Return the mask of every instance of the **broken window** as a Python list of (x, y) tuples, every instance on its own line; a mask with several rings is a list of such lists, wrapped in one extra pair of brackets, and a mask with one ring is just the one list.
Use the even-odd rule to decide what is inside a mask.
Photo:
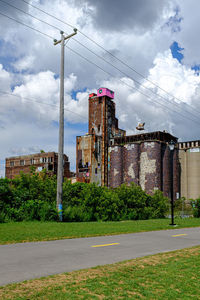
[(82, 161), (82, 159), (80, 159), (78, 166), (78, 168), (83, 168)]
[(10, 161), (10, 166), (13, 167), (14, 167), (14, 161)]
[(20, 160), (20, 166), (24, 166), (25, 165), (25, 161), (24, 160)]
[(53, 164), (49, 164), (48, 169), (50, 171), (54, 170), (53, 169)]

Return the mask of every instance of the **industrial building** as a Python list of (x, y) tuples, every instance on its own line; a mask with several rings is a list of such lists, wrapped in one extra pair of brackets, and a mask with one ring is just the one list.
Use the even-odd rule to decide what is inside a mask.
[[(116, 187), (124, 183), (131, 184), (129, 183), (134, 182), (142, 187), (147, 193), (151, 193), (157, 189), (163, 191), (164, 195), (169, 197), (171, 192), (170, 159), (170, 152), (168, 144), (171, 141), (177, 144), (178, 139), (167, 132), (160, 131), (129, 136), (126, 136), (126, 132), (118, 127), (118, 121), (115, 114), (114, 92), (106, 88), (99, 88), (97, 94), (93, 93), (89, 95), (89, 126), (87, 135), (77, 137), (76, 170), (77, 180), (84, 182), (95, 182), (101, 185), (112, 187)], [(173, 191), (175, 196), (179, 193), (180, 187), (178, 151), (176, 146), (173, 152)]]
[[(41, 172), (44, 168), (50, 174), (57, 174), (58, 156), (58, 154), (54, 152), (43, 152), (41, 153), (34, 154), (28, 155), (18, 156), (6, 158), (6, 162), (5, 175), (7, 178), (12, 179), (18, 175), (19, 175), (21, 171), (26, 174), (30, 173), (31, 171), (31, 167), (35, 166), (36, 172)], [(70, 164), (66, 155), (64, 155), (64, 177), (69, 178), (70, 178)]]
[(178, 144), (179, 152), (179, 159), (180, 165), (181, 181), (180, 180), (181, 189), (180, 187), (181, 192), (181, 196), (186, 198), (187, 199), (195, 199), (200, 198), (200, 140), (196, 140), (194, 141), (181, 142)]
[(118, 128), (118, 121), (115, 115), (115, 104), (112, 100), (114, 97), (114, 92), (104, 88), (98, 90), (97, 94), (89, 94), (89, 125), (88, 132), (85, 136), (77, 137), (77, 144), (76, 167), (77, 180), (80, 181), (91, 182), (95, 182), (101, 185), (108, 185), (108, 148), (112, 139), (115, 137), (120, 137), (125, 135), (125, 131)]

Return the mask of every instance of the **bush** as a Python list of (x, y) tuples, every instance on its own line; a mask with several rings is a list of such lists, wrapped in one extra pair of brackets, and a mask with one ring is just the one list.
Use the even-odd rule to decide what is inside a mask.
[[(145, 193), (140, 187), (133, 183), (129, 186), (124, 184), (114, 189), (105, 187), (98, 186), (93, 183), (88, 184), (79, 182), (72, 184), (66, 179), (63, 184), (63, 220), (72, 222), (99, 221), (137, 220), (141, 219), (160, 218), (164, 218), (167, 208), (168, 199), (163, 196), (162, 192), (157, 191), (151, 196)], [(58, 214), (56, 208), (56, 176), (49, 177), (44, 170), (39, 174), (32, 170), (32, 174), (25, 174), (21, 173), (18, 177), (12, 180), (4, 179), (0, 179), (0, 222), (5, 222), (9, 220), (17, 221), (30, 220), (34, 220), (49, 221), (58, 220)]]
[(164, 218), (165, 216), (165, 214), (168, 210), (168, 201), (169, 201), (167, 197), (164, 197), (162, 192), (158, 190), (157, 190), (151, 198), (152, 199), (150, 203), (151, 209), (152, 207), (152, 218)]
[(200, 198), (197, 199), (192, 201), (193, 212), (193, 216), (197, 218), (200, 218)]

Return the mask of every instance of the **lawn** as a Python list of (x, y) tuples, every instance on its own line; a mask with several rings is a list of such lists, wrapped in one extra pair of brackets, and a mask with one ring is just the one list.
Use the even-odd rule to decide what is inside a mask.
[(200, 299), (199, 293), (200, 287), (200, 246), (167, 253), (154, 255), (114, 264), (68, 273), (50, 276), (48, 277), (0, 287), (0, 299), (46, 299), (50, 300), (59, 299), (171, 299)]
[(176, 227), (169, 226), (170, 220), (168, 219), (162, 219), (146, 220), (132, 221), (110, 222), (92, 222), (68, 223), (46, 222), (16, 222), (6, 223), (0, 224), (0, 244), (4, 244), (13, 243), (35, 241), (51, 240), (71, 238), (76, 238), (93, 236), (108, 235), (112, 235), (126, 233), (131, 233), (149, 231), (160, 230), (164, 230), (168, 229), (200, 226), (200, 218), (176, 218), (175, 221), (177, 225)]

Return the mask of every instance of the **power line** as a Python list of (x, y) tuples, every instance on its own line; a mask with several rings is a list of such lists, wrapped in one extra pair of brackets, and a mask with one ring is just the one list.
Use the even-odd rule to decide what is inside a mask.
[[(195, 120), (188, 117), (188, 116), (186, 117), (183, 115), (181, 113), (169, 108), (168, 106), (164, 105), (149, 97), (149, 95), (147, 95), (135, 87), (133, 87), (130, 85), (124, 82), (123, 80), (119, 79), (117, 79), (121, 82), (132, 89), (136, 90), (143, 95), (148, 98), (150, 102), (155, 103), (166, 108), (171, 111), (178, 114), (184, 118), (185, 120), (185, 118), (197, 123), (200, 124), (200, 123)], [(8, 16), (0, 12), (0, 14), (8, 18), (21, 24), (37, 32), (42, 34), (51, 39), (53, 39), (53, 37), (36, 29), (35, 28), (28, 25), (15, 19)], [(79, 56), (88, 62), (94, 65), (98, 68), (102, 70), (103, 72), (108, 74), (109, 75), (113, 77), (113, 73), (112, 75), (111, 73), (106, 71), (95, 63), (86, 58), (79, 53), (68, 46), (65, 46), (77, 55)]]
[[(19, 95), (17, 95), (7, 92), (0, 90), (0, 93), (3, 94), (9, 95), (15, 97), (21, 98), (22, 99), (26, 99), (27, 102), (40, 103), (38, 104), (47, 105), (52, 107), (56, 107), (59, 108), (59, 106), (55, 104), (53, 104), (41, 102), (33, 98), (23, 97)], [(75, 112), (65, 108), (64, 110), (76, 115), (84, 119), (86, 119), (86, 117)]]
[(22, 22), (7, 15), (1, 12), (0, 11), (0, 15), (1, 15), (20, 24), (25, 26), (43, 35), (51, 39), (53, 39), (51, 36), (45, 33), (41, 32), (41, 31), (26, 24), (25, 24)]
[[(156, 87), (161, 90), (174, 99), (179, 100), (177, 101), (183, 102), (182, 100), (177, 97), (176, 97), (157, 84), (147, 78), (128, 64), (121, 59), (114, 55), (113, 53), (106, 49), (94, 40), (80, 30), (78, 28), (79, 33), (85, 37), (96, 45), (103, 50), (113, 57), (113, 58), (117, 60), (122, 64), (126, 66), (126, 67), (130, 69), (138, 75)], [(25, 0), (20, 0), (22, 1), (28, 5), (45, 14), (68, 26), (72, 28), (74, 28), (74, 26), (69, 23), (64, 21), (42, 9), (32, 4)], [(190, 106), (190, 108), (194, 110), (195, 112), (197, 111), (194, 107)]]
[[(154, 94), (158, 97), (166, 101), (179, 108), (179, 106), (176, 102), (172, 102), (172, 100), (166, 98), (161, 95), (158, 94), (149, 88), (145, 86), (138, 81), (134, 78), (128, 75), (123, 71), (121, 70), (117, 67), (111, 63), (104, 59), (104, 58), (97, 54), (86, 46), (77, 40), (73, 38), (74, 42), (75, 41), (83, 47), (105, 62), (110, 65), (128, 78), (132, 80), (136, 83), (141, 87), (149, 91), (153, 94)], [(194, 117), (198, 119), (200, 118), (187, 110), (184, 110), (189, 113)], [(193, 107), (192, 107), (187, 104), (186, 104), (189, 108), (193, 109)], [(198, 112), (196, 109), (195, 112)]]
[[(130, 76), (120, 69), (108, 61), (104, 59), (105, 58), (99, 55), (76, 39), (74, 38), (72, 38), (74, 41), (89, 51), (94, 55), (105, 62), (110, 65), (128, 78), (132, 80), (136, 83), (141, 87), (149, 91), (153, 94), (154, 94), (158, 97), (170, 103), (174, 106), (178, 107), (180, 109), (178, 104), (176, 102), (172, 102), (172, 100), (166, 98), (161, 95), (158, 94), (151, 89), (145, 86), (138, 81), (134, 78)], [(25, 10), (20, 9), (13, 5), (3, 0), (0, 0), (2, 2), (8, 5), (9, 6), (14, 8), (22, 12), (43, 23), (48, 25), (55, 29), (60, 31), (60, 28), (57, 27), (47, 22), (36, 17), (31, 14), (24, 11)], [(186, 103), (186, 108), (194, 110), (196, 114), (199, 111), (195, 109), (187, 104)], [(189, 113), (195, 118), (199, 119), (199, 117), (194, 114), (186, 109), (183, 110)], [(174, 95), (173, 98), (175, 99)], [(68, 34), (67, 32), (66, 34)]]
[[(185, 119), (188, 119), (192, 121), (198, 123), (196, 124), (200, 124), (200, 122), (199, 122), (195, 120), (185, 116), (179, 112), (174, 110), (163, 104), (149, 97), (150, 96), (144, 93), (140, 90), (135, 87), (133, 87), (130, 85), (126, 83), (121, 79), (117, 79), (125, 85), (129, 87), (134, 90), (136, 90), (143, 95), (148, 98), (150, 102), (155, 103), (156, 103), (161, 106), (162, 106), (175, 113), (180, 115), (181, 116)], [(113, 76), (114, 75), (107, 71), (106, 71), (95, 63), (86, 58), (82, 55), (73, 49), (68, 46), (65, 46), (77, 55), (81, 57), (81, 58), (94, 65), (101, 70), (107, 74), (111, 76)]]
[(50, 26), (54, 28), (55, 29), (60, 31), (61, 29), (51, 24), (50, 24), (47, 22), (38, 18), (27, 12), (26, 12), (23, 10), (3, 0), (0, 0), (3, 4), (4, 3), (9, 6), (29, 16), (43, 23), (45, 23), (45, 24)]

